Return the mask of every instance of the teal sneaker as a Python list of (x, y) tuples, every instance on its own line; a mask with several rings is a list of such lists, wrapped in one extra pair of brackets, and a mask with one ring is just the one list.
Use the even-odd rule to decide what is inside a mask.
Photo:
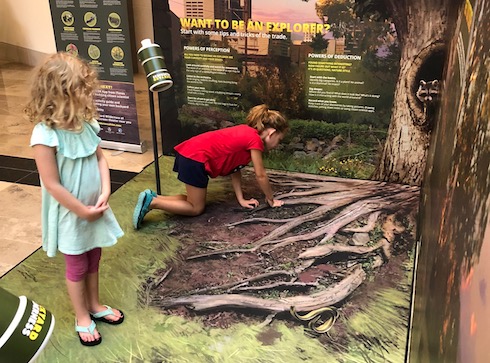
[(149, 189), (147, 189), (140, 193), (133, 213), (133, 225), (134, 229), (139, 229), (143, 220), (145, 216), (149, 211), (149, 207), (151, 202), (157, 195), (155, 192)]

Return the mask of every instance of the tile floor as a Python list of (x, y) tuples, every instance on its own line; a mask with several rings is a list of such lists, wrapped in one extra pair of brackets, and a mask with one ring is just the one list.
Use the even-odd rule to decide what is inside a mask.
[[(32, 150), (29, 146), (29, 140), (33, 125), (23, 115), (22, 111), (28, 97), (29, 80), (32, 73), (32, 68), (21, 64), (0, 60), (0, 207), (0, 278), (40, 247), (41, 243), (40, 205), (41, 199), (38, 176), (33, 158)], [(111, 170), (112, 187), (114, 191), (137, 174), (153, 161), (149, 112), (146, 82), (144, 75), (135, 75), (135, 85), (140, 139), (146, 143), (148, 150), (142, 154), (110, 150), (103, 150)]]

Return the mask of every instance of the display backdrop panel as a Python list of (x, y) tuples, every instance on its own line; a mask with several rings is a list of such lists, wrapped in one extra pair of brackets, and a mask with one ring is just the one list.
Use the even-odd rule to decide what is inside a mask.
[[(185, 136), (242, 123), (249, 108), (264, 102), (288, 115), (292, 129), (281, 150), (267, 155), (268, 174), (274, 191), (286, 204), (280, 208), (268, 208), (264, 203), (250, 211), (239, 208), (229, 178), (217, 178), (209, 181), (205, 214), (189, 218), (150, 210), (138, 231), (128, 227), (116, 246), (107, 251), (101, 281), (114, 282), (100, 293), (105, 302), (123, 310), (128, 321), (114, 329), (97, 325), (104, 337), (104, 349), (81, 350), (73, 328), (73, 316), (63, 284), (58, 261), (48, 264), (42, 250), (35, 252), (0, 281), (14, 293), (27, 289), (59, 318), (52, 340), (59, 343), (45, 348), (41, 363), (68, 357), (78, 361), (213, 362), (230, 361), (243, 362), (378, 362), (433, 361), (486, 361), (487, 292), (488, 222), (488, 55), (489, 1), (413, 0), (409, 2), (331, 0), (307, 1), (182, 1), (188, 14), (177, 15), (168, 8), (173, 1), (152, 0), (156, 43), (160, 43), (176, 86), (159, 94), (160, 105), (177, 105), (163, 110), (176, 116)], [(153, 186), (154, 165), (150, 165), (111, 197), (111, 206), (120, 221), (131, 221), (133, 210), (127, 206), (142, 191)], [(383, 36), (371, 36), (372, 46), (356, 44), (366, 52), (347, 52), (342, 47), (356, 37), (355, 27), (376, 27), (365, 22), (377, 15), (392, 22), (380, 22)], [(159, 159), (164, 195), (179, 195), (185, 189), (173, 172), (173, 157)], [(419, 259), (415, 299), (411, 356), (406, 353), (413, 271), (417, 255)], [(310, 44), (291, 47), (302, 24), (320, 24), (321, 37), (313, 36)], [(396, 77), (391, 111), (384, 103), (383, 93), (370, 78)], [(260, 199), (261, 193), (251, 168), (243, 168), (243, 195)], [(275, 23), (270, 30), (248, 28), (248, 20)], [(254, 40), (264, 35), (279, 41), (274, 48)], [(320, 20), (301, 17), (303, 5)], [(232, 31), (242, 38), (231, 48)], [(420, 255), (413, 249), (419, 232)], [(335, 54), (354, 57), (334, 60)], [(423, 199), (419, 199), (419, 185), (423, 184)], [(257, 10), (271, 5), (266, 15)], [(377, 165), (375, 174), (366, 165)], [(340, 41), (326, 43), (330, 36)], [(391, 57), (400, 63), (394, 69)], [(164, 127), (165, 136), (174, 130)]]
[(92, 0), (51, 0), (50, 3), (57, 50), (69, 52), (87, 60), (96, 71), (101, 82), (101, 88), (96, 92), (95, 101), (99, 114), (99, 123), (101, 127), (100, 135), (103, 140), (102, 146), (118, 149), (139, 152), (143, 152), (139, 136), (135, 94), (133, 80), (133, 71), (131, 41), (129, 25), (128, 4), (127, 0), (104, 0), (100, 1)]
[[(384, 129), (389, 122), (390, 112), (398, 67), (398, 43), (394, 24), (389, 22), (359, 21), (352, 11), (352, 4), (345, 2), (334, 3), (291, 1), (210, 1), (171, 3), (171, 11), (180, 18), (180, 31), (183, 48), (183, 72), (185, 76), (182, 89), (187, 104), (195, 106), (214, 106), (246, 110), (250, 104), (262, 101), (279, 108), (291, 116), (334, 122), (347, 121), (367, 124)], [(293, 96), (294, 105), (286, 105), (290, 100), (278, 100), (278, 96)], [(269, 94), (275, 89), (276, 95)]]
[(416, 274), (415, 294), (410, 352), (410, 362), (487, 362), (489, 357), (487, 346), (490, 318), (488, 301), (489, 297), (488, 283), (490, 272), (488, 261), (490, 257), (490, 225), (489, 218), (490, 182), (489, 178), (490, 152), (489, 128), (490, 112), (490, 41), (487, 33), (490, 28), (490, 2), (478, 0), (462, 1), (451, 31), (451, 49), (446, 67), (445, 86), (440, 113), (430, 149), (425, 181), (421, 200), (418, 238), (419, 262)]
[[(395, 23), (380, 17), (378, 22), (367, 16), (360, 20), (351, 1), (217, 1), (169, 2), (169, 18), (176, 18), (178, 24), (164, 25), (173, 32), (171, 41), (168, 37), (162, 47), (171, 47), (172, 74), (179, 118), (180, 141), (206, 131), (244, 122), (246, 114), (251, 107), (263, 103), (285, 114), (290, 121), (292, 131), (283, 142), (280, 150), (267, 155), (268, 166), (278, 168), (285, 164), (293, 165), (287, 170), (317, 173), (333, 176), (367, 179), (371, 178), (382, 179), (373, 174), (382, 152), (380, 147), (386, 139), (391, 119), (395, 88), (399, 76), (400, 48)], [(157, 38), (159, 33), (158, 23), (169, 23), (160, 15), (154, 18)], [(171, 140), (166, 143), (177, 144)]]

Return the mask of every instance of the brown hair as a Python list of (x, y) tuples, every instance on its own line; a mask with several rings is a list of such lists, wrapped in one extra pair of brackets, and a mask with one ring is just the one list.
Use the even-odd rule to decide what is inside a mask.
[(247, 118), (247, 125), (254, 128), (258, 130), (259, 133), (268, 128), (272, 128), (279, 132), (284, 133), (288, 131), (289, 127), (288, 123), (284, 116), (280, 112), (273, 110), (269, 110), (268, 106), (263, 104), (253, 107), (249, 112)]
[(24, 110), (28, 118), (35, 123), (41, 121), (52, 128), (75, 130), (80, 130), (84, 122), (97, 117), (97, 112), (93, 98), (93, 94), (98, 84), (96, 72), (87, 62), (68, 53), (58, 52), (48, 57), (35, 73), (31, 89), (31, 98)]

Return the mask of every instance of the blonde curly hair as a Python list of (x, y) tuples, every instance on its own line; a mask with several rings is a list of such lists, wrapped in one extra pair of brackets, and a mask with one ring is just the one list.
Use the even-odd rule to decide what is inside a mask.
[(59, 52), (48, 57), (37, 69), (32, 82), (30, 100), (24, 110), (30, 121), (37, 122), (41, 121), (52, 128), (80, 131), (85, 121), (89, 121), (98, 116), (93, 97), (94, 92), (98, 85), (97, 75), (94, 69), (85, 61), (69, 53)]
[(263, 104), (254, 107), (250, 110), (247, 116), (247, 125), (254, 128), (258, 130), (259, 133), (268, 128), (272, 128), (279, 132), (284, 134), (288, 131), (289, 127), (288, 123), (285, 117), (278, 111), (270, 110), (267, 105)]

